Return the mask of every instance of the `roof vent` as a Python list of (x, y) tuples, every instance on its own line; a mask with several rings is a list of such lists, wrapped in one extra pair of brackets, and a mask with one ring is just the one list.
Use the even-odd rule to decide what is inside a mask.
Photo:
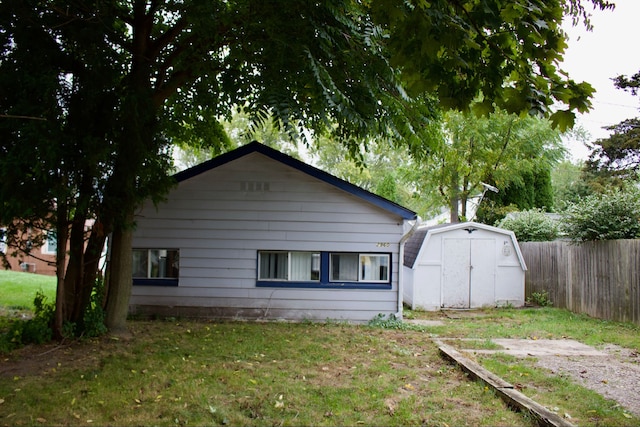
[(270, 186), (268, 182), (254, 181), (241, 181), (241, 191), (246, 192), (266, 192), (270, 190)]

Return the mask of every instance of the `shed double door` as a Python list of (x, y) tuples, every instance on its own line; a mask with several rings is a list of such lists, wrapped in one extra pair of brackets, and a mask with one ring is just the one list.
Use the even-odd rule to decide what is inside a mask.
[(451, 238), (444, 238), (444, 247), (442, 289), (442, 308), (476, 308), (495, 305), (495, 239)]

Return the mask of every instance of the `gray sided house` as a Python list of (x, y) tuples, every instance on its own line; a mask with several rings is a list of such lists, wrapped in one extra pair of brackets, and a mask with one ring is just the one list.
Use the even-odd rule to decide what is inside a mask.
[(368, 321), (380, 313), (384, 315), (402, 313), (401, 273), (403, 244), (416, 218), (416, 213), (261, 144), (254, 142), (177, 174), (178, 184), (157, 207), (148, 201), (138, 213), (133, 240), (133, 284), (130, 306), (130, 313), (145, 315), (254, 319), (323, 320)]
[(475, 222), (468, 222), (420, 228), (407, 240), (404, 254), (403, 285), (404, 302), (413, 309), (426, 310), (438, 310), (442, 308), (461, 309), (502, 306), (509, 305), (520, 306), (524, 304), (526, 266), (514, 233), (510, 231)]

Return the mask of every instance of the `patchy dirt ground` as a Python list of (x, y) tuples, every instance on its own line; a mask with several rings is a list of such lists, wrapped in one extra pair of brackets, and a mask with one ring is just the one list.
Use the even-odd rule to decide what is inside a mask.
[(77, 367), (86, 367), (98, 365), (102, 353), (114, 350), (116, 340), (112, 337), (102, 337), (95, 339), (87, 340), (82, 342), (76, 341), (69, 343), (54, 343), (38, 345), (28, 345), (0, 358), (0, 381), (4, 378), (18, 377), (30, 375), (47, 375), (51, 369), (61, 366), (68, 366), (72, 364)]

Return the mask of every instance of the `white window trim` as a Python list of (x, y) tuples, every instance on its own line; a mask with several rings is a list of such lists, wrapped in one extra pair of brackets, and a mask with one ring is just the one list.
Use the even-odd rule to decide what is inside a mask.
[(5, 227), (1, 227), (0, 230), (0, 252), (5, 253), (6, 253), (6, 229)]
[[(144, 251), (146, 255), (147, 260), (146, 264), (147, 272), (146, 276), (133, 276), (134, 279), (143, 279), (158, 280), (173, 279), (177, 279), (177, 277), (169, 276), (151, 276), (152, 271), (153, 267), (151, 260), (151, 251), (172, 251), (177, 252), (179, 257), (180, 251), (179, 249), (161, 248), (133, 248), (133, 251)], [(179, 260), (178, 262), (178, 272), (180, 269)]]
[[(359, 282), (374, 283), (389, 283), (391, 279), (390, 274), (390, 254), (368, 253), (360, 253), (359, 256), (358, 274)], [(386, 258), (387, 261), (386, 264), (387, 269), (386, 274), (387, 278), (383, 279), (374, 280), (364, 279), (362, 269), (362, 261), (364, 257), (375, 257)]]
[[(295, 253), (309, 254), (313, 255), (316, 254), (320, 257), (320, 252), (314, 251), (285, 251), (275, 250), (271, 251), (269, 250), (259, 250), (258, 253), (258, 271), (257, 273), (258, 281), (273, 282), (320, 282), (320, 278), (321, 270), (318, 271), (318, 279), (300, 280), (291, 280), (292, 274), (292, 254)], [(261, 264), (262, 266), (261, 258), (264, 253), (273, 254), (287, 254), (287, 269), (286, 278), (266, 278), (262, 277)]]
[[(333, 270), (332, 262), (333, 262), (331, 254), (351, 254), (347, 252), (329, 252), (329, 281), (332, 283), (364, 283), (387, 284), (391, 282), (390, 269), (390, 265), (391, 259), (390, 254), (384, 253), (352, 253), (358, 255), (357, 276), (358, 276), (356, 280), (349, 280), (331, 279), (331, 273)], [(380, 280), (371, 280), (363, 278), (362, 265), (362, 261), (364, 257), (383, 257), (387, 259), (387, 275), (386, 279)]]
[[(44, 242), (41, 248), (41, 253), (44, 255), (55, 255), (57, 254), (57, 250), (53, 251), (49, 250), (49, 238), (50, 234), (55, 236), (53, 232), (48, 230), (44, 231), (45, 237)], [(56, 244), (57, 246), (57, 242), (56, 240)]]

